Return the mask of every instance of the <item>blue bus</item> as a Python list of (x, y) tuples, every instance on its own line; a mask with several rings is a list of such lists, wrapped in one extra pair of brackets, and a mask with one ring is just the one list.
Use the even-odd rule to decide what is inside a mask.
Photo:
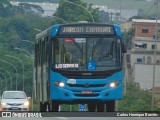
[(123, 86), (122, 69), (122, 60), (125, 49), (124, 44), (121, 38), (121, 31), (120, 26), (115, 24), (111, 25), (107, 24), (87, 23), (78, 23), (74, 24), (56, 24), (52, 26), (46, 30), (36, 35), (35, 49), (34, 80), (33, 84), (34, 86), (34, 95), (36, 100), (40, 102), (40, 111), (46, 111), (47, 107), (51, 111), (58, 111), (61, 104), (88, 104), (88, 111), (104, 111), (104, 107), (109, 111), (114, 111), (115, 105), (115, 100), (119, 100), (123, 98), (122, 91)]

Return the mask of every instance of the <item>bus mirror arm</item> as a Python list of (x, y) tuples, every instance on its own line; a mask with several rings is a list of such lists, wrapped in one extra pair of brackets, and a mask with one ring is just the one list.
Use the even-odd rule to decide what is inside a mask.
[(123, 44), (122, 45), (122, 52), (125, 53), (127, 52), (126, 46)]

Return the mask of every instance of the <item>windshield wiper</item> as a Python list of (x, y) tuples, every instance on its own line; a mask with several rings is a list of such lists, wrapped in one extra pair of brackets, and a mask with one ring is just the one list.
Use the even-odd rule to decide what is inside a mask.
[(106, 58), (111, 58), (108, 60), (112, 59), (112, 55), (111, 55), (108, 53), (107, 53), (103, 56), (99, 57), (99, 60), (104, 60)]

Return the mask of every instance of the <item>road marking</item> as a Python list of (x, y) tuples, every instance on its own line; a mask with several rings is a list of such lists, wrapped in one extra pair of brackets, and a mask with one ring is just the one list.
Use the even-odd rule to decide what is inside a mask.
[(62, 117), (56, 117), (60, 119), (66, 120), (68, 118)]

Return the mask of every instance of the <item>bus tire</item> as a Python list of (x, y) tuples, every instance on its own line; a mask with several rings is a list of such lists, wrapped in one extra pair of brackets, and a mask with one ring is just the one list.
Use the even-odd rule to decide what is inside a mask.
[(106, 102), (106, 111), (109, 112), (114, 112), (115, 108), (115, 100), (111, 100), (111, 101)]
[(40, 112), (46, 112), (47, 107), (47, 103), (45, 102), (40, 102)]
[(96, 104), (93, 104), (89, 103), (88, 106), (88, 111), (91, 112), (95, 112), (96, 108)]
[(97, 111), (100, 112), (104, 112), (104, 108), (105, 104), (103, 102), (99, 102), (98, 104), (97, 102)]
[(52, 101), (51, 106), (51, 111), (54, 112), (58, 112), (59, 108), (59, 103), (56, 101)]

